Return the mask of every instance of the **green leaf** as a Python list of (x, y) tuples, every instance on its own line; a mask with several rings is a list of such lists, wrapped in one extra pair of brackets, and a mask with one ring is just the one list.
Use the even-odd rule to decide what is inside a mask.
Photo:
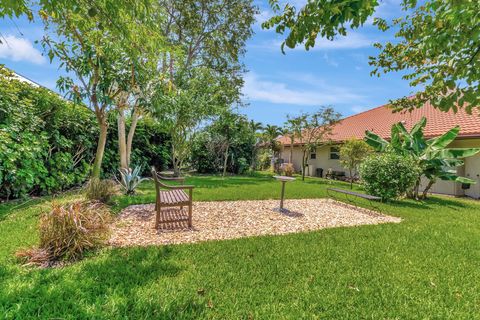
[(464, 158), (472, 156), (480, 152), (480, 148), (449, 148), (451, 149), (447, 149), (441, 150), (436, 153), (437, 157), (445, 158), (447, 159), (451, 159)]
[(440, 136), (436, 138), (431, 139), (427, 141), (427, 144), (429, 144), (429, 149), (432, 150), (437, 150), (445, 148), (452, 142), (455, 140), (460, 130), (460, 126), (457, 126)]
[(387, 148), (389, 146), (389, 142), (377, 135), (367, 130), (365, 134), (365, 139), (364, 137), (365, 142), (373, 148), (378, 152), (384, 152)]

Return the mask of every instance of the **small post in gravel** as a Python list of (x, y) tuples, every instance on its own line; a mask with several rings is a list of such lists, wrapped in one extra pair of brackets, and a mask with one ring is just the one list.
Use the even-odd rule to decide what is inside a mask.
[(275, 179), (279, 180), (282, 184), (281, 193), (280, 206), (278, 210), (276, 210), (282, 213), (283, 213), (289, 210), (287, 210), (283, 208), (284, 200), (285, 186), (286, 182), (293, 181), (295, 180), (295, 178), (286, 176), (274, 176)]

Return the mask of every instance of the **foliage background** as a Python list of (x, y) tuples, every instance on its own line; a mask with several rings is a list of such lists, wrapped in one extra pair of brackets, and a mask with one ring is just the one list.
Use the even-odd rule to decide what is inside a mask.
[[(0, 73), (0, 199), (22, 197), (28, 195), (44, 195), (62, 191), (83, 184), (89, 176), (95, 153), (98, 130), (93, 112), (83, 105), (73, 104), (47, 89), (34, 87), (27, 83), (12, 79), (9, 71), (1, 66)], [(144, 120), (139, 123), (138, 133), (135, 137), (135, 149), (132, 155), (132, 163), (154, 165), (159, 169), (168, 166), (168, 149), (169, 137), (152, 121)], [(105, 177), (115, 174), (118, 167), (117, 134), (113, 117), (109, 120), (111, 129), (107, 141), (106, 160), (103, 166), (103, 173)]]

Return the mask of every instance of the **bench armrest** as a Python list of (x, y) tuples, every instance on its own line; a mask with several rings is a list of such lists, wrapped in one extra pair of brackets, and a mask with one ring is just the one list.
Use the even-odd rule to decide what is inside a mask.
[(177, 185), (175, 186), (165, 185), (164, 184), (165, 188), (172, 189), (192, 189), (196, 187), (192, 185)]
[(169, 181), (183, 181), (181, 182), (185, 181), (185, 178), (183, 177), (167, 177), (157, 174), (157, 177), (162, 180)]

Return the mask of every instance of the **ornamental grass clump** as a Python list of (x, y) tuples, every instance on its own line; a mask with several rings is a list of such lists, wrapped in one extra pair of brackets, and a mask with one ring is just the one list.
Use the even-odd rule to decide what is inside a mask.
[(389, 153), (382, 153), (380, 154), (373, 154), (366, 158), (360, 166), (360, 174), (365, 190), (369, 194), (381, 197), (384, 200), (393, 200), (404, 196), (413, 189), (418, 178), (422, 171), (417, 162), (412, 157)]
[(103, 203), (108, 203), (114, 195), (119, 194), (119, 189), (117, 183), (113, 180), (103, 180), (96, 178), (92, 178), (87, 184), (85, 190), (85, 195), (86, 199), (94, 201), (99, 201)]
[(40, 219), (39, 228), (39, 234), (40, 242), (38, 247), (20, 251), (17, 253), (17, 257), (24, 259), (25, 264), (29, 265), (48, 266), (54, 265), (59, 262), (74, 261), (82, 258), (86, 251), (96, 249), (103, 245), (108, 238), (109, 232), (109, 224), (111, 217), (108, 208), (99, 202), (76, 201), (62, 206), (53, 202), (51, 211), (42, 215)]

